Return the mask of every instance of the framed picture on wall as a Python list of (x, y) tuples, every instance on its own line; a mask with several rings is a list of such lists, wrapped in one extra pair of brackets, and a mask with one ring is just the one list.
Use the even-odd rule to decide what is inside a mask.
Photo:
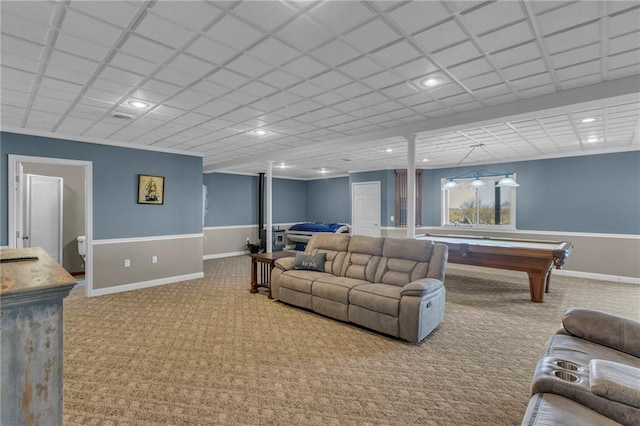
[(138, 194), (137, 203), (142, 204), (147, 204), (162, 205), (164, 202), (164, 184), (165, 178), (161, 176), (138, 174)]

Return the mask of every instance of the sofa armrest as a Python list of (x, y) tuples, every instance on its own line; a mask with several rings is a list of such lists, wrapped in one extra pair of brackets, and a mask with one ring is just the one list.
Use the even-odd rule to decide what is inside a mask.
[(630, 319), (599, 311), (581, 308), (571, 308), (566, 311), (562, 321), (565, 330), (572, 335), (623, 352), (627, 353), (636, 357), (640, 357), (640, 321)]
[(280, 258), (274, 261), (274, 268), (278, 268), (284, 271), (295, 269), (293, 267), (295, 259), (294, 257), (283, 257), (285, 258)]
[(434, 292), (442, 287), (442, 281), (432, 278), (422, 278), (424, 279), (417, 280), (404, 285), (401, 291), (401, 296), (414, 296), (421, 297), (430, 293)]
[(622, 403), (636, 408), (640, 408), (640, 389), (638, 386), (638, 381), (640, 377), (640, 369), (632, 366), (611, 361), (599, 359), (591, 359), (589, 366), (589, 378), (590, 390), (595, 394), (610, 400)]

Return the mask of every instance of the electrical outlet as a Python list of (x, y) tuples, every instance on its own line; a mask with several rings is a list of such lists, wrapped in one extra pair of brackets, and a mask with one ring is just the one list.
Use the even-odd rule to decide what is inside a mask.
[(158, 260), (157, 256), (152, 256), (152, 263), (154, 264), (158, 262)]
[(124, 262), (124, 266), (126, 267), (130, 267), (131, 265), (130, 259), (125, 259)]
[(394, 222), (395, 218), (394, 216), (390, 216), (390, 221), (393, 222)]

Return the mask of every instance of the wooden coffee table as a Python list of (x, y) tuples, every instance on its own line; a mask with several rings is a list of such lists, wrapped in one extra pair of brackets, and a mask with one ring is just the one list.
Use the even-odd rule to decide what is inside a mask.
[[(273, 299), (271, 291), (270, 280), (271, 282), (271, 272), (274, 267), (274, 263), (278, 259), (286, 257), (295, 257), (296, 253), (288, 251), (278, 251), (280, 252), (264, 253), (252, 253), (248, 255), (252, 258), (251, 271), (251, 286), (250, 293), (258, 293), (258, 287), (267, 287), (269, 291), (268, 296), (269, 299)], [(260, 282), (258, 282), (258, 263), (261, 264)]]

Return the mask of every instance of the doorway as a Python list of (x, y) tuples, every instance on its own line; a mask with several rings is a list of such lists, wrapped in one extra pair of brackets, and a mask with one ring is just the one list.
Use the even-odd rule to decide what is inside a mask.
[[(8, 243), (10, 248), (18, 248), (32, 244), (24, 244), (24, 224), (27, 216), (26, 201), (27, 175), (63, 176), (66, 188), (64, 192), (65, 203), (69, 202), (68, 197), (77, 196), (78, 209), (62, 209), (61, 213), (65, 234), (61, 251), (65, 253), (60, 260), (66, 259), (65, 268), (71, 269), (68, 264), (71, 260), (81, 266), (83, 261), (78, 253), (76, 237), (83, 234), (86, 238), (86, 258), (84, 262), (85, 286), (85, 294), (89, 297), (92, 293), (92, 274), (93, 256), (92, 243), (93, 239), (92, 214), (93, 199), (92, 194), (92, 162), (88, 161), (16, 155), (8, 154), (9, 195), (8, 200)], [(52, 221), (53, 218), (41, 217), (43, 221)], [(55, 260), (60, 261), (53, 256)]]
[(379, 180), (374, 182), (352, 183), (352, 234), (378, 237), (381, 235), (380, 222), (381, 215), (380, 184)]
[(62, 265), (63, 259), (63, 178), (56, 176), (46, 176), (24, 173), (24, 190), (22, 242), (24, 247), (41, 247), (55, 260)]

